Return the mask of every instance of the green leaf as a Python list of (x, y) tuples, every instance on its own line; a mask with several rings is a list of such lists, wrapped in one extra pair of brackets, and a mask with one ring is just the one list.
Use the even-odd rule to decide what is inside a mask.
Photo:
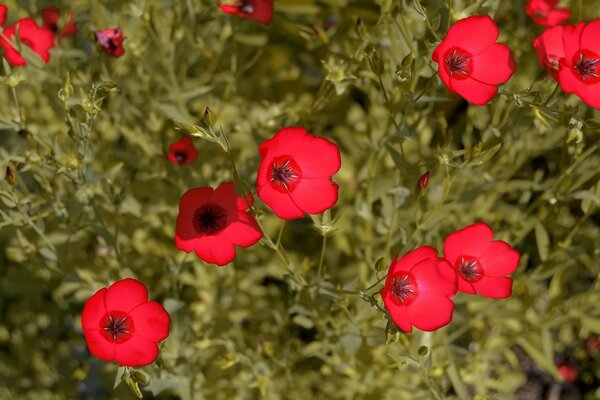
[(549, 235), (547, 231), (543, 225), (539, 221), (535, 226), (535, 235), (537, 246), (539, 256), (542, 261), (544, 261), (548, 258), (550, 246), (550, 240)]

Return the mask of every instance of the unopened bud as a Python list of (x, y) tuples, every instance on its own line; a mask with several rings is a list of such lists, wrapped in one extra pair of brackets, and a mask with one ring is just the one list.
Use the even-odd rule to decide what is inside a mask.
[(203, 120), (206, 125), (211, 126), (217, 121), (217, 116), (216, 114), (210, 107), (206, 106), (203, 117)]
[(424, 190), (427, 188), (429, 182), (430, 176), (430, 171), (428, 170), (418, 179), (417, 186), (419, 189)]
[(379, 53), (374, 48), (368, 56), (368, 59), (371, 69), (377, 76), (379, 76), (383, 75), (384, 71), (384, 64)]
[(355, 27), (355, 31), (358, 37), (361, 38), (362, 38), (366, 31), (365, 27), (361, 18), (358, 18), (356, 21)]
[(15, 172), (11, 167), (12, 166), (7, 166), (6, 169), (6, 178), (9, 183), (14, 186), (18, 183), (18, 179)]

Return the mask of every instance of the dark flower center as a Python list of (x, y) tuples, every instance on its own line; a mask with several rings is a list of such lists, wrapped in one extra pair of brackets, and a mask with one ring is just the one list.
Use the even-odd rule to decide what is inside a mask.
[(288, 156), (281, 156), (274, 159), (269, 170), (268, 178), (272, 186), (277, 190), (282, 192), (294, 190), (301, 176), (300, 170), (298, 166), (292, 158)]
[(127, 340), (132, 336), (133, 330), (133, 322), (131, 318), (128, 314), (117, 311), (112, 311), (105, 316), (101, 321), (101, 335), (111, 342), (121, 343)]
[(583, 50), (576, 54), (573, 65), (577, 73), (578, 78), (585, 83), (595, 83), (600, 81), (600, 57), (596, 54), (587, 50)]
[(223, 208), (215, 204), (208, 203), (202, 206), (195, 211), (193, 218), (193, 223), (194, 227), (199, 234), (212, 235), (220, 231), (225, 228), (227, 220), (227, 213)]
[(391, 292), (399, 302), (405, 305), (409, 304), (416, 298), (417, 290), (416, 284), (411, 277), (407, 274), (401, 274), (393, 277), (391, 288)]
[(458, 271), (465, 280), (469, 282), (475, 282), (480, 280), (483, 276), (483, 272), (478, 259), (472, 257), (466, 256), (461, 256), (458, 260)]
[(444, 63), (447, 73), (454, 78), (459, 80), (466, 79), (472, 70), (473, 67), (472, 56), (470, 53), (463, 49), (458, 47), (453, 47), (447, 51), (444, 57)]
[(179, 164), (181, 164), (185, 162), (187, 158), (187, 153), (180, 151), (175, 151), (174, 154), (174, 156), (176, 160)]

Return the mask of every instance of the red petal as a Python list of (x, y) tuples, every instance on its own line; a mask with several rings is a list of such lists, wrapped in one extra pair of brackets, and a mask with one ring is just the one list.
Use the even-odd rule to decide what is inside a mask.
[(441, 80), (451, 93), (455, 93), (451, 86), (451, 78), (449, 74), (447, 72), (442, 63), (438, 65), (438, 74)]
[(436, 249), (430, 246), (422, 246), (406, 254), (402, 257), (400, 259), (394, 258), (390, 266), (388, 273), (388, 277), (390, 277), (399, 271), (405, 271), (409, 272), (417, 265), (421, 262), (432, 258), (437, 259), (438, 253)]
[(487, 49), (494, 43), (495, 43), (499, 35), (498, 27), (492, 18), (488, 16), (473, 16), (459, 20), (453, 27), (458, 30), (457, 46), (466, 50), (475, 56)]
[[(450, 27), (444, 38), (436, 48), (432, 55), (432, 60), (438, 64), (442, 59), (447, 50), (453, 47), (457, 46), (459, 35), (459, 25), (464, 20), (460, 20)], [(440, 70), (443, 69), (440, 64)]]
[(309, 136), (303, 141), (298, 150), (293, 157), (296, 162), (302, 171), (302, 178), (317, 178), (330, 177), (340, 169), (341, 165), (341, 159), (340, 152), (337, 145), (327, 139), (319, 137)]
[(211, 197), (213, 192), (212, 188), (208, 187), (200, 187), (196, 188), (190, 189), (183, 194), (180, 200), (179, 205), (179, 210), (180, 214), (186, 215), (191, 218), (196, 210), (202, 205), (208, 203)]
[(332, 182), (329, 178), (311, 179), (302, 178), (299, 183), (293, 191), (289, 192), (289, 196), (300, 209), (309, 214), (319, 214), (334, 206), (338, 199), (338, 195), (339, 185)]
[(563, 34), (563, 40), (565, 55), (564, 61), (567, 65), (572, 66), (572, 62), (575, 55), (580, 49), (580, 41), (582, 32), (585, 26), (585, 22), (581, 22), (576, 25), (568, 25), (564, 27)]
[(427, 293), (431, 293), (442, 296), (451, 297), (455, 295), (457, 291), (457, 274), (455, 269), (445, 259), (436, 257), (421, 261), (412, 269), (411, 273), (417, 282), (418, 294), (420, 296)]
[(497, 240), (492, 242), (490, 246), (480, 258), (481, 266), (486, 276), (504, 276), (512, 273), (517, 269), (521, 254), (504, 241)]
[(177, 248), (187, 253), (191, 252), (195, 248), (199, 235), (194, 226), (193, 221), (191, 217), (180, 214), (177, 218), (176, 225), (175, 242)]
[(43, 26), (49, 29), (52, 29), (52, 27), (57, 27), (58, 25), (60, 14), (60, 10), (56, 8), (52, 7), (48, 7), (43, 9), (41, 13), (42, 16)]
[(473, 78), (484, 83), (493, 84), (501, 84), (509, 80), (516, 70), (516, 64), (507, 45), (495, 43), (483, 52), (473, 58), (473, 70), (470, 75)]
[(415, 299), (407, 308), (412, 324), (419, 329), (425, 331), (433, 331), (446, 325), (451, 321), (454, 308), (454, 303), (446, 297), (430, 293), (420, 293)]
[(148, 294), (146, 286), (141, 282), (131, 278), (127, 278), (116, 282), (111, 285), (106, 292), (105, 301), (106, 309), (109, 311), (120, 311), (128, 313), (139, 305), (148, 301)]
[(115, 354), (115, 360), (119, 365), (134, 367), (144, 366), (152, 363), (157, 358), (159, 349), (155, 342), (146, 338), (141, 335), (134, 334), (130, 339), (120, 344), (116, 345)]
[(396, 304), (388, 298), (384, 297), (383, 299), (387, 310), (394, 323), (402, 330), (408, 333), (412, 332), (411, 320), (406, 306), (400, 306)]
[(83, 330), (96, 329), (96, 330), (100, 329), (100, 322), (107, 312), (105, 304), (105, 296), (107, 291), (106, 287), (99, 290), (86, 301), (82, 313), (81, 321)]
[(237, 200), (237, 208), (238, 212), (241, 211), (245, 211), (250, 209), (254, 202), (254, 197), (250, 194), (246, 197), (238, 197)]
[(446, 237), (444, 244), (444, 257), (449, 261), (452, 266), (455, 266), (457, 259), (461, 256), (470, 256), (475, 258), (479, 258), (487, 250), (491, 243), (493, 238), (493, 232), (489, 226), (482, 222), (478, 222), (462, 229), (454, 232)]
[(485, 276), (480, 280), (473, 283), (473, 286), (479, 295), (486, 297), (495, 299), (499, 299), (509, 297), (512, 293), (512, 279), (508, 277), (491, 277)]
[(262, 233), (253, 217), (248, 216), (245, 212), (238, 212), (238, 220), (233, 222), (227, 226), (223, 232), (235, 245), (246, 247), (252, 246), (254, 244), (263, 237), (263, 233)]
[(268, 156), (273, 157), (281, 155), (286, 155), (293, 156), (297, 151), (303, 141), (307, 138), (308, 134), (305, 128), (297, 127), (287, 127), (278, 131), (274, 137), (262, 143), (259, 150), (261, 157), (265, 158), (270, 150), (274, 152)]
[(102, 335), (98, 329), (90, 329), (88, 330), (84, 329), (83, 332), (90, 353), (104, 361), (111, 362), (115, 357), (115, 343), (109, 341)]
[(203, 236), (198, 239), (196, 243), (195, 252), (199, 258), (208, 263), (213, 263), (222, 266), (227, 264), (234, 260), (236, 253), (235, 247), (228, 237), (222, 234), (222, 231), (220, 234), (208, 236)]
[(54, 46), (54, 34), (49, 29), (38, 27), (37, 23), (32, 18), (23, 18), (17, 22), (19, 29), (19, 37), (20, 41), (26, 44), (43, 59), (44, 62), (48, 62), (50, 58), (49, 50)]
[(227, 182), (221, 184), (213, 193), (211, 198), (211, 202), (217, 204), (225, 209), (227, 216), (227, 221), (231, 221), (231, 220), (236, 218), (237, 214), (237, 201), (238, 197), (235, 191), (235, 187), (234, 182)]
[(1, 6), (0, 4), (0, 27), (2, 24), (3, 26), (6, 21), (7, 6), (2, 4)]
[(580, 44), (580, 48), (590, 50), (600, 56), (600, 19), (596, 19), (585, 26), (581, 34)]
[(471, 294), (475, 294), (477, 293), (472, 284), (460, 276), (460, 274), (457, 274), (458, 291), (465, 293)]
[(559, 83), (562, 89), (567, 93), (574, 93), (580, 97), (585, 102), (589, 105), (600, 110), (600, 83), (592, 84), (587, 84), (577, 78), (576, 73), (571, 67), (565, 66), (559, 71)]
[(170, 318), (163, 306), (156, 302), (148, 302), (140, 305), (130, 312), (130, 315), (133, 320), (133, 324), (135, 331), (135, 335), (140, 335), (154, 342), (159, 342), (165, 339), (169, 335), (170, 322)]
[(289, 194), (278, 191), (272, 188), (268, 183), (258, 188), (258, 196), (278, 217), (287, 220), (291, 220), (304, 217), (304, 211), (299, 208), (292, 200)]
[(491, 100), (498, 90), (496, 86), (480, 82), (467, 76), (467, 79), (450, 79), (451, 91), (452, 91), (460, 95), (472, 104), (480, 106), (487, 104)]
[(545, 25), (550, 27), (558, 25), (563, 23), (570, 19), (571, 15), (571, 11), (567, 8), (561, 8), (550, 11), (547, 17)]

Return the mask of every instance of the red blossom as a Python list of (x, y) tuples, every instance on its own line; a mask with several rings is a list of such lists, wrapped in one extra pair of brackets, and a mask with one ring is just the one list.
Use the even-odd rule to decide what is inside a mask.
[(305, 128), (292, 127), (281, 129), (274, 137), (262, 143), (259, 150), (262, 160), (259, 167), (257, 178), (257, 192), (262, 201), (273, 210), (276, 215), (283, 219), (290, 220), (303, 217), (305, 213), (312, 214), (322, 213), (337, 203), (339, 186), (330, 179), (341, 167), (341, 157), (337, 145), (324, 138), (318, 138), (307, 132)]
[(250, 19), (266, 25), (270, 25), (273, 16), (274, 0), (238, 0), (236, 4), (221, 4), (220, 7), (223, 13), (232, 14), (238, 17)]
[[(41, 57), (43, 61), (47, 63), (50, 59), (50, 50), (53, 46), (54, 42), (54, 35), (49, 29), (38, 26), (37, 22), (30, 18), (22, 18), (12, 25), (6, 27), (2, 32), (3, 34), (12, 44), (0, 36), (0, 45), (4, 50), (4, 55), (10, 64), (14, 66), (23, 66), (27, 63), (24, 57), (16, 49), (13, 44), (16, 46), (15, 34), (18, 27), (18, 40), (21, 44), (30, 48)], [(1, 9), (0, 11), (0, 19), (3, 17)]]
[(59, 21), (61, 12), (59, 9), (52, 7), (48, 7), (42, 10), (42, 14), (43, 26), (49, 29), (56, 35), (59, 41), (64, 37), (72, 37), (77, 33), (77, 29), (74, 20), (73, 12), (68, 10), (67, 14), (67, 18), (66, 22), (62, 28), (62, 30), (59, 26)]
[(86, 301), (82, 314), (81, 321), (84, 335), (90, 352), (95, 356), (105, 361), (114, 361), (120, 365), (134, 367), (147, 365), (151, 363), (157, 358), (159, 350), (157, 343), (163, 341), (169, 335), (170, 318), (163, 306), (156, 302), (148, 301), (148, 292), (144, 284), (134, 279), (128, 278), (113, 283), (110, 287), (100, 289)]
[(470, 102), (476, 105), (483, 105), (489, 102), (498, 91), (497, 85), (507, 82), (516, 70), (516, 65), (509, 48), (505, 44), (495, 43), (499, 35), (498, 28), (493, 19), (488, 16), (473, 16), (458, 21), (449, 29), (446, 36), (434, 51), (432, 57), (433, 61), (438, 63), (438, 74), (445, 85), (453, 93), (457, 93)]
[(101, 47), (105, 53), (111, 56), (116, 57), (120, 57), (124, 55), (125, 51), (123, 44), (124, 39), (123, 32), (121, 28), (109, 28), (105, 29), (102, 29), (94, 32), (95, 37), (97, 42)]
[(433, 331), (446, 325), (451, 321), (454, 308), (454, 304), (450, 299), (457, 293), (457, 281), (456, 272), (445, 259), (438, 257), (437, 250), (428, 246), (422, 246), (398, 259), (398, 256), (394, 257), (388, 271), (386, 282), (381, 294), (386, 308), (395, 324), (405, 332), (412, 332), (412, 326), (424, 331)]
[(3, 4), (0, 4), (0, 26), (4, 25), (4, 24), (6, 21), (7, 6)]
[(534, 39), (533, 45), (537, 53), (539, 62), (550, 74), (555, 80), (558, 80), (558, 73), (561, 67), (561, 60), (564, 56), (563, 32), (564, 30), (563, 26), (556, 26), (546, 30), (539, 36)]
[(188, 136), (185, 136), (180, 139), (169, 146), (169, 151), (167, 155), (168, 159), (175, 165), (184, 165), (191, 164), (197, 157), (198, 153), (192, 141)]
[(263, 235), (255, 220), (247, 210), (252, 205), (253, 199), (249, 196), (248, 198), (240, 197), (236, 194), (233, 182), (221, 184), (215, 191), (210, 187), (201, 187), (191, 189), (184, 193), (179, 202), (179, 213), (176, 224), (175, 242), (177, 247), (187, 253), (194, 251), (198, 257), (208, 263), (214, 263), (221, 266), (233, 261), (236, 255), (236, 250), (235, 246), (248, 247), (256, 243)]
[(447, 236), (444, 243), (444, 256), (457, 271), (459, 291), (471, 294), (477, 293), (483, 296), (496, 299), (509, 297), (512, 292), (512, 279), (506, 275), (513, 273), (517, 269), (521, 255), (507, 243), (500, 240), (493, 240), (493, 231), (488, 225), (482, 222), (477, 222)]
[(549, 27), (555, 26), (566, 22), (571, 16), (571, 11), (567, 8), (560, 8), (556, 7), (559, 0), (530, 0), (525, 7), (526, 13), (530, 16), (533, 21), (539, 25)]
[(561, 60), (561, 67), (558, 73), (558, 80), (562, 89), (567, 93), (573, 93), (580, 97), (587, 104), (597, 109), (600, 109), (600, 19), (596, 19), (588, 24), (582, 22), (577, 25), (573, 25), (565, 26), (563, 34), (564, 52), (564, 56)]
[(568, 363), (560, 363), (557, 367), (558, 372), (563, 379), (565, 383), (570, 384), (576, 381), (578, 374), (578, 370), (576, 366), (572, 364)]

